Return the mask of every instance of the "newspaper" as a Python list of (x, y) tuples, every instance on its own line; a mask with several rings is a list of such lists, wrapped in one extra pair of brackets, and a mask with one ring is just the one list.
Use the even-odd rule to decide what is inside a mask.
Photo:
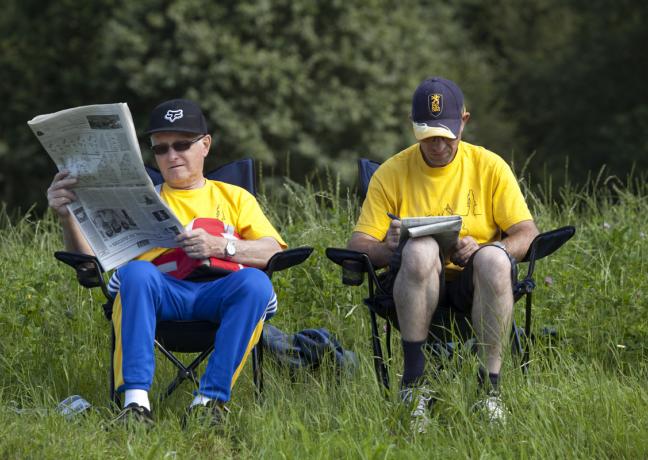
[(34, 117), (28, 124), (58, 168), (68, 170), (79, 180), (74, 190), (79, 199), (67, 206), (104, 269), (111, 270), (152, 248), (161, 247), (178, 247), (174, 237), (183, 231), (182, 225), (158, 195), (144, 167), (130, 111), (126, 103), (83, 106)]
[(457, 242), (462, 225), (462, 217), (457, 215), (450, 216), (440, 216), (418, 217), (405, 218), (401, 219), (401, 240), (425, 236), (433, 236), (437, 241), (443, 253), (447, 255)]

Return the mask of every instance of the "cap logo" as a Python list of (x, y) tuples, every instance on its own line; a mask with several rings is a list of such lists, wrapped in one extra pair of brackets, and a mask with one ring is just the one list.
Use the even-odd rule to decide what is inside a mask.
[(183, 117), (183, 112), (182, 108), (177, 110), (168, 110), (165, 115), (164, 118), (165, 119), (172, 123), (178, 119), (184, 118)]
[(429, 94), (429, 107), (431, 115), (436, 118), (439, 117), (443, 109), (443, 103), (442, 94), (437, 93)]

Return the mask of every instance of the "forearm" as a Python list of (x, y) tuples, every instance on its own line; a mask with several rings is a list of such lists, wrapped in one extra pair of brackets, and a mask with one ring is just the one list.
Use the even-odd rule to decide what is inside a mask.
[(348, 249), (364, 253), (366, 253), (374, 266), (381, 267), (387, 266), (393, 254), (393, 252), (386, 241), (379, 241), (367, 235), (358, 232), (354, 232), (347, 245)]
[(513, 226), (506, 231), (507, 235), (502, 241), (506, 247), (507, 252), (517, 260), (522, 260), (526, 254), (532, 241), (539, 232), (533, 221), (524, 221)]
[[(265, 268), (271, 257), (282, 250), (281, 245), (273, 238), (268, 237), (255, 240), (233, 240), (236, 248), (236, 253), (233, 257), (225, 259), (248, 266), (258, 268)], [(212, 257), (225, 258), (225, 245), (228, 241), (222, 237), (221, 245), (213, 250)]]
[(91, 255), (94, 255), (94, 253), (81, 231), (79, 226), (72, 216), (68, 214), (66, 217), (59, 217), (63, 234), (64, 246), (67, 251)]

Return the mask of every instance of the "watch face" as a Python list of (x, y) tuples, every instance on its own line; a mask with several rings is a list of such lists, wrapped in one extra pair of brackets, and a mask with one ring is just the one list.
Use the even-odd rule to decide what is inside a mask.
[(234, 242), (232, 241), (228, 241), (226, 245), (226, 254), (228, 257), (232, 257), (234, 256), (236, 252), (236, 248)]

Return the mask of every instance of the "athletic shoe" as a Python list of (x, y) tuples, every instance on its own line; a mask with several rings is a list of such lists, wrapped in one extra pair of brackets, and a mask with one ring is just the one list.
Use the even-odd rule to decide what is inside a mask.
[(141, 406), (136, 403), (130, 403), (121, 411), (113, 421), (114, 424), (122, 424), (126, 425), (135, 423), (150, 427), (154, 425), (154, 422), (151, 411), (145, 407)]
[(227, 415), (230, 411), (223, 403), (215, 400), (210, 400), (206, 405), (198, 404), (189, 407), (182, 420), (182, 425), (185, 429), (190, 423), (194, 422), (199, 425), (205, 426), (216, 427), (222, 426)]
[(495, 392), (490, 392), (487, 396), (476, 403), (473, 407), (473, 411), (482, 414), (487, 419), (489, 423), (493, 424), (497, 423), (505, 425), (508, 414), (508, 412), (499, 394)]
[(400, 397), (402, 402), (412, 407), (411, 415), (411, 428), (415, 433), (422, 434), (426, 432), (428, 427), (431, 423), (430, 412), (435, 400), (433, 391), (426, 387), (422, 386), (420, 387), (408, 387), (400, 390)]

